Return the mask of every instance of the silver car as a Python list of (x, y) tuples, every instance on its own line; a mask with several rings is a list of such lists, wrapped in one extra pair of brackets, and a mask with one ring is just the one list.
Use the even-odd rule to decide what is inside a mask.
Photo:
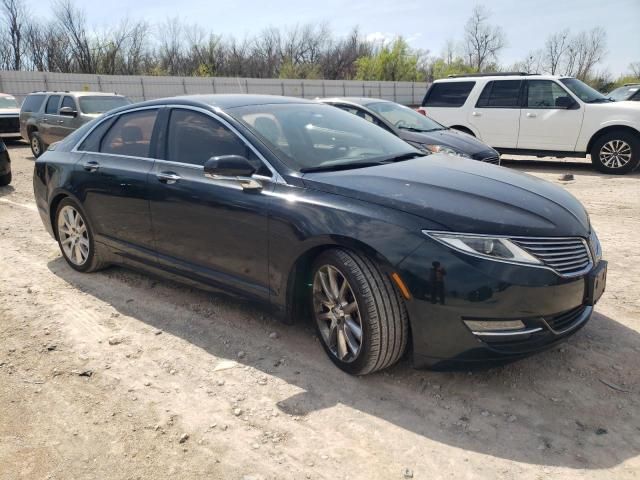
[(132, 103), (124, 96), (110, 93), (88, 92), (36, 92), (29, 95), (25, 98), (20, 113), (20, 131), (23, 138), (28, 139), (33, 155), (37, 158), (46, 150), (49, 145), (61, 140), (81, 126), (108, 111)]
[(20, 139), (19, 116), (20, 108), (15, 98), (11, 95), (0, 93), (0, 138), (5, 139)]

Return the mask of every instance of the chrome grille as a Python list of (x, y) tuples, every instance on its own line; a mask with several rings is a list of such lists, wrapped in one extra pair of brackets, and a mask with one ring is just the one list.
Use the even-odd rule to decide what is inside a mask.
[(580, 275), (589, 269), (592, 264), (591, 256), (587, 245), (584, 239), (580, 238), (511, 238), (513, 242), (540, 260), (546, 265), (553, 269), (562, 276), (568, 277)]

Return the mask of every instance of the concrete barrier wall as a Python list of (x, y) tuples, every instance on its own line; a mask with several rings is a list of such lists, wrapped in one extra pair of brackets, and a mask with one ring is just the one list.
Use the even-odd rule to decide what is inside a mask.
[(383, 98), (407, 105), (420, 105), (429, 83), (421, 82), (397, 82), (270, 79), (211, 77), (118, 76), (83, 74), (69, 74), (42, 72), (0, 71), (0, 92), (11, 94), (22, 101), (27, 94), (36, 91), (74, 91), (81, 90), (90, 91), (113, 92), (127, 96), (133, 101), (137, 101), (188, 94), (235, 93), (246, 93), (280, 95), (308, 98), (335, 96), (351, 96)]

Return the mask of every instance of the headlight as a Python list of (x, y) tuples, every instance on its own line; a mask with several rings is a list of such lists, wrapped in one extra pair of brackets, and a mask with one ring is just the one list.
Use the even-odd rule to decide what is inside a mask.
[(598, 237), (594, 229), (592, 228), (589, 240), (594, 262), (595, 265), (601, 260), (602, 256), (602, 250), (600, 242)]
[(466, 158), (471, 158), (468, 154), (458, 151), (450, 147), (442, 145), (432, 144), (423, 144), (422, 146), (427, 150), (432, 153), (441, 153), (458, 156)]
[(511, 263), (529, 264), (540, 265), (542, 262), (509, 240), (505, 238), (477, 235), (464, 234), (441, 232), (432, 232), (423, 230), (423, 233), (437, 241), (453, 249), (473, 256)]

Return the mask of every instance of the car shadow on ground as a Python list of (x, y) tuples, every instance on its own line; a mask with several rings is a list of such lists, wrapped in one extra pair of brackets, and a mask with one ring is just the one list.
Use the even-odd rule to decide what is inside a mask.
[[(275, 376), (304, 391), (278, 402), (280, 410), (289, 414), (303, 416), (341, 404), (417, 435), (464, 450), (530, 464), (581, 469), (604, 469), (618, 465), (640, 454), (640, 425), (638, 421), (638, 386), (624, 372), (640, 372), (640, 334), (599, 313), (580, 331), (562, 346), (507, 366), (475, 372), (438, 372), (413, 370), (407, 358), (387, 371), (360, 378), (350, 376), (335, 368), (326, 357), (309, 324), (283, 325), (259, 308), (225, 296), (187, 287), (118, 267), (88, 275), (72, 271), (60, 257), (48, 263), (49, 270), (72, 286), (110, 305), (122, 314), (181, 338), (218, 358), (234, 360)], [(276, 342), (269, 340), (269, 331), (281, 332)], [(248, 352), (245, 358), (237, 360), (236, 353), (240, 350)]]
[(11, 185), (8, 185), (0, 187), (0, 197), (11, 195), (15, 190), (15, 188)]
[[(549, 160), (516, 159), (503, 157), (501, 160), (501, 166), (514, 169), (540, 173), (558, 174), (559, 176), (565, 174), (571, 174), (574, 176), (591, 176), (606, 179), (610, 179), (621, 178), (617, 175), (605, 174), (597, 171), (590, 162), (565, 160), (561, 159)], [(625, 177), (640, 177), (640, 169), (636, 169), (634, 172), (623, 175)]]

